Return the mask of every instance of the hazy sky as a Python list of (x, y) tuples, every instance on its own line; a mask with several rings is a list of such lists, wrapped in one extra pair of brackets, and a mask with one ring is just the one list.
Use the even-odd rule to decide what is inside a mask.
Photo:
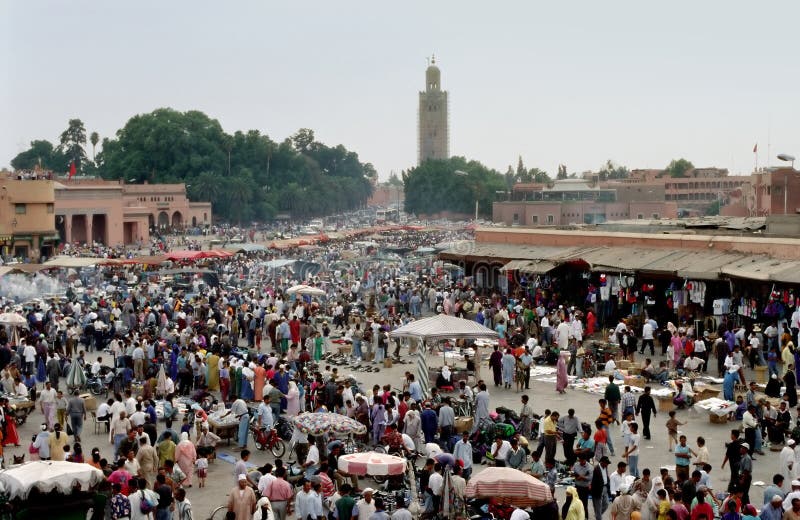
[(699, 166), (725, 166), (735, 172), (750, 172), (754, 163), (753, 146), (758, 141), (761, 165), (767, 160), (769, 138), (773, 157), (782, 151), (800, 156), (800, 2), (794, 0), (751, 1), (719, 0), (657, 2), (629, 1), (345, 1), (268, 2), (0, 0), (2, 27), (0, 61), (0, 166), (5, 165), (34, 138), (56, 140), (70, 117), (82, 118), (88, 131), (111, 137), (132, 115), (167, 106), (181, 110), (198, 109), (219, 120), (226, 132), (256, 128), (280, 141), (300, 127), (312, 128), (321, 142), (344, 145), (375, 165), (382, 176), (416, 165), (417, 92), (423, 88), (427, 56), (434, 52), (442, 71), (442, 87), (450, 92), (451, 154), (476, 159), (503, 171), (521, 155), (526, 164), (554, 173), (559, 163), (566, 163), (570, 172), (597, 168), (609, 158), (632, 168), (665, 166), (672, 158), (684, 156)]

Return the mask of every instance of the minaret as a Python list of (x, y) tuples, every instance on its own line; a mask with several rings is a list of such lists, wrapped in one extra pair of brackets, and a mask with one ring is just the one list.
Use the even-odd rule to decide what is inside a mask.
[(449, 150), (448, 92), (441, 90), (441, 73), (435, 63), (435, 56), (432, 56), (426, 71), (426, 86), (425, 91), (419, 93), (418, 132), (418, 163), (431, 159), (446, 159), (450, 157)]

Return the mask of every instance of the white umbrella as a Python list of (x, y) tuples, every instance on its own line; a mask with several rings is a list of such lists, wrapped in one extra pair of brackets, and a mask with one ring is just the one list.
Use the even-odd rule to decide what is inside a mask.
[(321, 289), (303, 284), (299, 284), (291, 287), (285, 292), (290, 295), (295, 294), (313, 296), (323, 296), (327, 293)]
[(48, 493), (55, 490), (63, 494), (70, 494), (77, 483), (85, 490), (102, 482), (105, 478), (102, 471), (88, 464), (63, 461), (32, 461), (0, 472), (0, 483), (4, 487), (9, 499), (26, 499), (32, 489), (36, 488), (43, 493)]
[(28, 323), (25, 317), (17, 313), (9, 312), (5, 313), (0, 313), (0, 324), (12, 326), (28, 327)]
[(441, 314), (436, 316), (413, 321), (388, 333), (392, 338), (405, 337), (415, 338), (425, 341), (435, 341), (447, 339), (475, 339), (498, 338), (498, 333), (472, 320), (471, 320)]

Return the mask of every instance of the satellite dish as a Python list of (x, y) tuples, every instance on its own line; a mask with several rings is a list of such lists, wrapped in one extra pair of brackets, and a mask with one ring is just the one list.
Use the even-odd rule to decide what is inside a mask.
[(792, 162), (795, 161), (795, 157), (791, 155), (787, 154), (780, 154), (776, 157), (780, 160), (788, 162)]

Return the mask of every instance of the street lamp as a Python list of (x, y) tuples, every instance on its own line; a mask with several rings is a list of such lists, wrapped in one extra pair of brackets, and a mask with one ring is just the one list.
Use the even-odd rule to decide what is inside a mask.
[[(784, 175), (784, 214), (787, 214), (788, 198), (788, 175)], [(790, 162), (792, 170), (794, 170), (794, 165), (795, 157), (789, 154), (782, 153), (777, 156), (778, 159), (785, 162)]]
[(794, 165), (795, 157), (789, 154), (780, 154), (776, 157), (780, 160), (786, 162), (790, 162), (791, 164), (792, 169), (794, 169)]
[[(474, 189), (475, 197), (475, 222), (477, 223), (479, 215), (479, 199), (478, 195), (477, 182)], [(467, 177), (470, 175), (466, 172), (461, 170), (454, 170), (454, 174), (461, 177)]]

